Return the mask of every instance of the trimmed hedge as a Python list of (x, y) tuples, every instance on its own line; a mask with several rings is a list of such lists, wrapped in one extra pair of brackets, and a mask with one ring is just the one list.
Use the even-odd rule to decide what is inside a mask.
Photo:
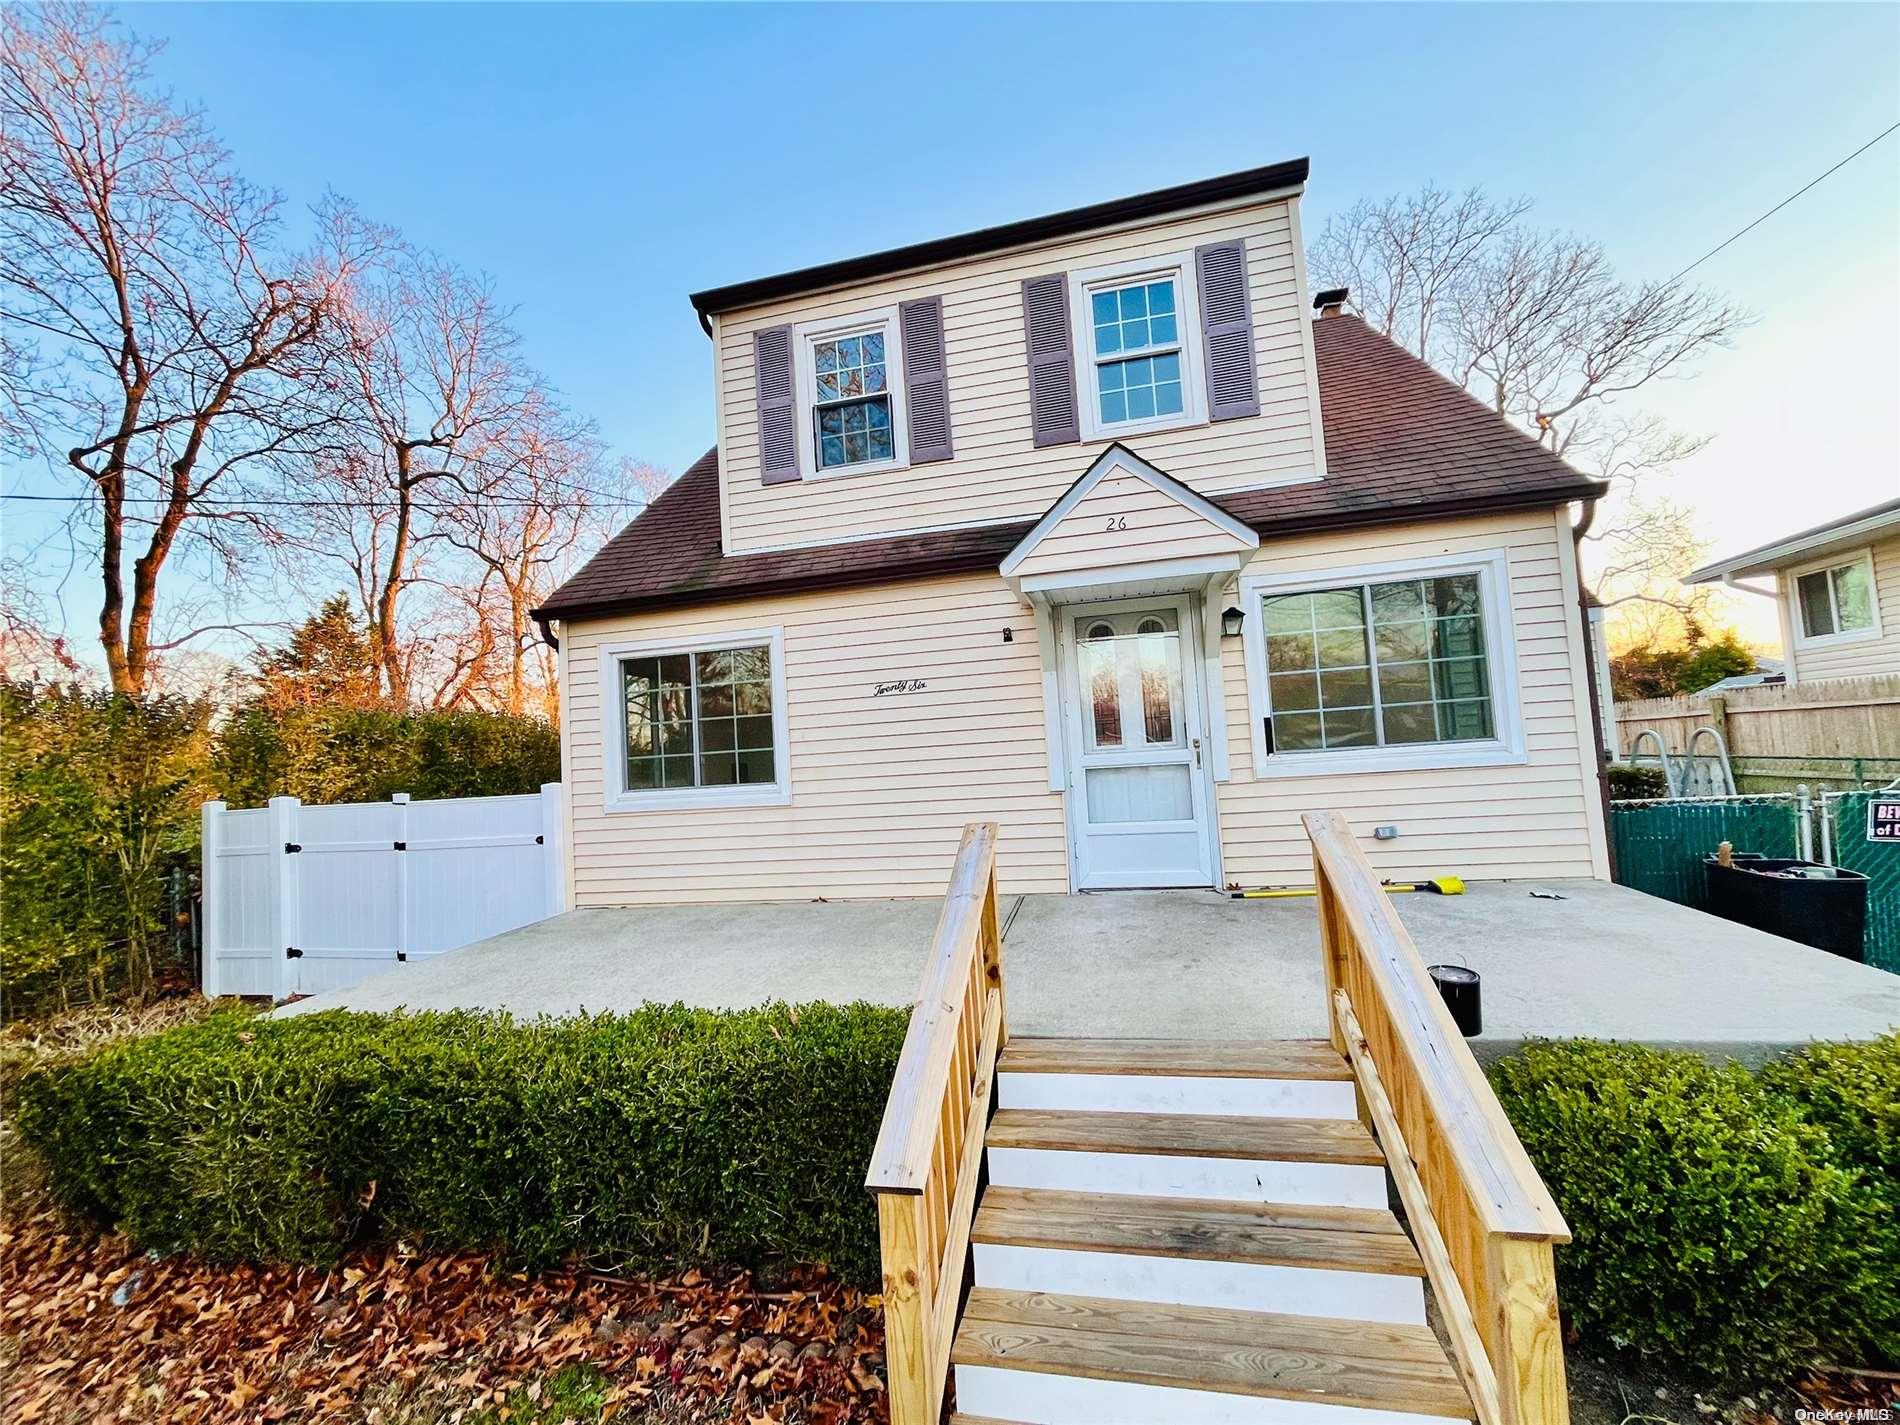
[(1766, 1088), (1795, 1105), (1805, 1118), (1827, 1132), (1837, 1160), (1861, 1173), (1857, 1189), (1868, 1205), (1867, 1235), (1861, 1252), (1868, 1269), (1858, 1281), (1837, 1283), (1833, 1293), (1838, 1345), (1868, 1360), (1900, 1367), (1900, 1032), (1869, 1043), (1816, 1044), (1764, 1066), (1760, 1076)]
[(407, 710), (321, 706), (275, 711), (255, 704), (239, 709), (222, 729), (212, 754), (211, 774), (225, 800), (235, 807), (262, 806), (271, 796), (290, 795), (312, 804), (386, 800), (393, 793), (406, 792), (417, 799), (527, 794), (561, 778), (559, 732), (543, 720), (470, 710)]
[[(1759, 1078), (1737, 1063), (1714, 1064), (1693, 1053), (1598, 1041), (1536, 1042), (1492, 1067), (1492, 1079), (1506, 1112), (1569, 1222), (1576, 1240), (1557, 1251), (1560, 1295), (1567, 1314), (1580, 1329), (1616, 1346), (1718, 1376), (1765, 1378), (1817, 1353), (1836, 1359), (1850, 1349), (1877, 1351), (1882, 1276), (1889, 1302), (1900, 1263), (1878, 1220), (1891, 1209), (1869, 1185), (1880, 1152), (1892, 1153), (1895, 1036), (1873, 1054), (1885, 1067), (1872, 1094), (1852, 1071), (1833, 1072), (1832, 1065), (1862, 1064), (1865, 1048), (1837, 1045), (1783, 1063)], [(1864, 1107), (1885, 1093), (1886, 1127), (1858, 1138), (1831, 1130), (1829, 1122), (1864, 1124)]]
[(61, 1204), (156, 1249), (189, 1249), (214, 1260), (255, 1259), (330, 1264), (354, 1241), (372, 1235), (442, 1249), (493, 1250), (528, 1268), (576, 1255), (659, 1268), (691, 1262), (758, 1266), (777, 1261), (821, 1262), (866, 1285), (878, 1280), (877, 1221), (862, 1181), (907, 1023), (907, 1011), (867, 1005), (812, 1004), (727, 1012), (649, 1005), (629, 1015), (528, 1023), (476, 1012), (385, 1015), (332, 1012), (278, 1020), (227, 1014), (30, 1073), (19, 1086), (19, 1131), (45, 1161), (50, 1187)]

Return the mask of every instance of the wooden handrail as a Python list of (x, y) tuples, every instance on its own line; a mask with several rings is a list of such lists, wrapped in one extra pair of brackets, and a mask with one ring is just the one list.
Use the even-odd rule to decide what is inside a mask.
[(996, 889), (996, 823), (971, 823), (964, 830), (867, 1175), (866, 1186), (877, 1197), (883, 1280), (887, 1374), (893, 1425), (935, 1425), (940, 1418), (957, 1312), (960, 1305), (997, 1057), (1007, 1037)]
[[(1352, 1063), (1366, 1107), (1398, 1181), (1435, 1292), (1448, 1306), (1454, 1354), (1480, 1413), (1493, 1408), (1495, 1425), (1564, 1425), (1568, 1418), (1552, 1246), (1570, 1240), (1569, 1231), (1431, 981), (1423, 961), (1341, 813), (1316, 811), (1302, 817), (1313, 851), (1331, 1038)], [(1461, 1316), (1475, 1326), (1476, 1339), (1455, 1329)], [(1470, 1359), (1480, 1345), (1484, 1360)]]

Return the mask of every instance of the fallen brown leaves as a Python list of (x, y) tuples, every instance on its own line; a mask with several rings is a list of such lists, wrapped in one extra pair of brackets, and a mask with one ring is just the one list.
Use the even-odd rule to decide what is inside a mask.
[(151, 1258), (118, 1238), (78, 1235), (49, 1213), (0, 1229), (0, 1415), (9, 1421), (285, 1422), (419, 1418), (394, 1404), (427, 1392), (429, 1420), (455, 1422), (577, 1362), (595, 1366), (613, 1383), (604, 1418), (636, 1419), (648, 1402), (666, 1402), (668, 1418), (850, 1425), (882, 1425), (888, 1418), (882, 1381), (882, 1321), (877, 1301), (820, 1273), (807, 1273), (770, 1292), (746, 1276), (612, 1277), (576, 1270), (529, 1276), (500, 1272), (490, 1258), (377, 1249), (354, 1255), (337, 1269), (213, 1267), (187, 1257)]

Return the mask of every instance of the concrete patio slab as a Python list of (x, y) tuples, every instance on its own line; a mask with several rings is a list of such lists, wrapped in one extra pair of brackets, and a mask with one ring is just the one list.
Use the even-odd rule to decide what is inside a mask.
[[(1427, 960), (1466, 963), (1484, 975), (1484, 1056), (1504, 1052), (1527, 1037), (1586, 1035), (1692, 1047), (1751, 1059), (1814, 1039), (1873, 1037), (1900, 1024), (1900, 978), (1618, 886), (1589, 881), (1477, 883), (1462, 897), (1401, 894), (1394, 902)], [(911, 1003), (939, 906), (931, 900), (638, 908), (573, 912), (289, 1006), (285, 1011), (492, 1008), (527, 1016), (625, 1010), (653, 1000), (737, 1008), (776, 999)], [(1005, 959), (1012, 1033), (1206, 1039), (1312, 1037), (1326, 1031), (1315, 913), (1311, 899), (1236, 901), (1214, 892), (1164, 891), (1005, 898)]]

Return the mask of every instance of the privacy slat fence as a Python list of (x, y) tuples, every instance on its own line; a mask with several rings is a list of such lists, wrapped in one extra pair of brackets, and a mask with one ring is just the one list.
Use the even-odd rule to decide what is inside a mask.
[(533, 795), (420, 801), (399, 794), (386, 802), (304, 807), (296, 798), (276, 797), (263, 809), (231, 811), (221, 802), (206, 803), (202, 813), (203, 979), (205, 993), (284, 997), (346, 987), (375, 972), (423, 959), (552, 915), (565, 908), (560, 783)]
[(1890, 972), (1900, 973), (1900, 842), (1873, 840), (1869, 833), (1869, 809), (1876, 803), (1900, 802), (1900, 785), (1881, 791), (1861, 791), (1830, 794), (1822, 798), (1822, 813), (1825, 823), (1826, 857), (1833, 865), (1868, 876), (1867, 917), (1864, 942), (1867, 962)]
[(1702, 860), (1727, 839), (1736, 850), (1781, 858), (1803, 855), (1800, 834), (1800, 809), (1793, 795), (1764, 795), (1690, 800), (1613, 802), (1610, 816), (1618, 882), (1651, 895), (1706, 910), (1706, 874)]
[(1871, 841), (1867, 832), (1867, 810), (1873, 801), (1900, 800), (1899, 787), (1886, 790), (1830, 791), (1818, 796), (1796, 793), (1684, 799), (1619, 801), (1611, 805), (1611, 828), (1619, 884), (1702, 910), (1708, 909), (1705, 860), (1725, 839), (1739, 852), (1823, 861), (1868, 876), (1865, 958), (1868, 964), (1900, 974), (1900, 843)]

